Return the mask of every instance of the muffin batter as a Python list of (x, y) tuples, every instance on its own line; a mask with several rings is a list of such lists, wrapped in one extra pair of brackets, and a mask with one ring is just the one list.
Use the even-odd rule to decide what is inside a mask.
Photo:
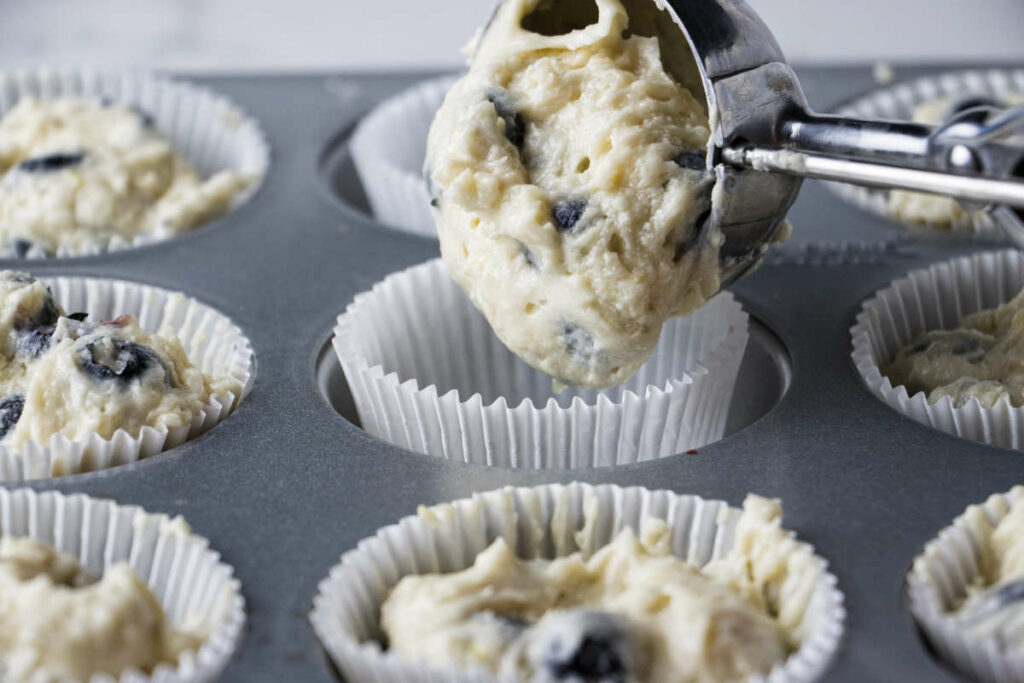
[(736, 528), (734, 548), (725, 556), (698, 569), (673, 554), (671, 533), (665, 523), (654, 519), (638, 536), (627, 527), (610, 543), (591, 554), (586, 542), (579, 542), (584, 551), (552, 560), (519, 560), (502, 537), (478, 555), (471, 569), (448, 575), (407, 576), (400, 581), (382, 607), (382, 626), (392, 650), (407, 659), (421, 659), (433, 667), (481, 668), (494, 675), (526, 680), (653, 682), (736, 681), (768, 672), (798, 647), (802, 638), (802, 618), (821, 564), (806, 545), (795, 542), (781, 527), (780, 503), (750, 495)]
[[(890, 190), (888, 197), (888, 210), (891, 217), (904, 223), (948, 230), (969, 228), (971, 216), (956, 199), (949, 197), (902, 190)], [(1009, 97), (998, 100), (987, 96), (969, 97), (958, 96), (941, 98), (924, 102), (915, 107), (912, 117), (913, 121), (930, 125), (941, 125), (954, 113), (964, 111), (972, 106), (989, 105), (999, 107), (1015, 106), (1024, 102), (1024, 97)]]
[(1024, 654), (1024, 487), (1017, 486), (1009, 493), (1010, 505), (1001, 499), (999, 503), (1007, 513), (994, 527), (981, 506), (972, 506), (965, 512), (973, 534), (979, 541), (979, 576), (969, 589), (967, 597), (955, 610), (958, 618), (979, 637), (995, 639), (1002, 650)]
[(541, 0), (508, 0), (500, 5), (473, 54), (470, 70), (449, 92), (430, 129), (425, 166), (443, 257), (452, 275), (510, 349), (533, 366), (566, 384), (595, 388), (622, 384), (650, 357), (665, 319), (695, 310), (720, 287), (718, 252), (723, 237), (708, 222), (713, 177), (705, 169), (710, 125), (702, 104), (667, 74), (661, 63), (657, 39), (623, 34), (629, 19), (619, 0), (597, 0), (597, 16), (583, 18), (578, 29), (544, 36), (528, 17)]
[(213, 394), (241, 390), (234, 378), (211, 378), (192, 365), (172, 330), (164, 330), (158, 335), (149, 335), (131, 315), (105, 322), (89, 322), (84, 314), (65, 315), (55, 303), (46, 286), (27, 274), (0, 270), (0, 445), (17, 452), (30, 440), (44, 445), (57, 433), (75, 441), (94, 433), (109, 439), (120, 428), (135, 436), (143, 426), (169, 429), (188, 425)]
[(149, 589), (125, 562), (111, 566), (100, 581), (94, 583), (75, 560), (31, 539), (4, 537), (0, 539), (0, 680), (16, 682), (44, 683), (71, 680), (87, 681), (94, 674), (106, 673), (116, 678), (129, 667), (149, 673), (160, 662), (175, 663), (183, 651), (198, 648), (203, 640), (199, 635), (175, 631), (168, 622), (160, 605)]
[(1024, 291), (1012, 300), (994, 309), (984, 311), (962, 318), (957, 329), (929, 331), (920, 336), (898, 353), (894, 362), (883, 370), (894, 386), (904, 385), (910, 395), (926, 391), (929, 403), (935, 403), (945, 396), (950, 396), (955, 407), (961, 407), (976, 398), (982, 406), (989, 409), (1006, 396), (1014, 407), (1024, 406)]
[(193, 228), (226, 212), (232, 200), (249, 185), (249, 179), (225, 170), (202, 182), (192, 167), (174, 151), (169, 141), (155, 130), (148, 114), (123, 106), (82, 99), (68, 98), (49, 101), (22, 99), (0, 119), (0, 246), (7, 255), (51, 255), (62, 247), (75, 254), (118, 237), (130, 242), (139, 236), (168, 237)]

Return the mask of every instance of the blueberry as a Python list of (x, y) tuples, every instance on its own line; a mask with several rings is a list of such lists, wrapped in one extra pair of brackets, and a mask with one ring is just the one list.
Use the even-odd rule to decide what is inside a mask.
[(594, 360), (596, 343), (592, 334), (573, 323), (565, 323), (561, 331), (561, 340), (568, 353), (583, 364), (589, 365)]
[(53, 327), (49, 327), (26, 331), (18, 335), (16, 339), (16, 354), (37, 358), (45, 353), (49, 349), (54, 329)]
[(30, 257), (48, 257), (54, 254), (53, 250), (45, 246), (27, 239), (21, 238), (16, 238), (4, 244), (0, 252), (3, 257), (13, 257), (18, 259), (22, 259)]
[(672, 160), (681, 168), (698, 171), (702, 172), (706, 170), (706, 152), (703, 150), (689, 150), (681, 153)]
[(488, 100), (494, 106), (498, 116), (504, 123), (504, 136), (517, 148), (522, 146), (525, 135), (525, 122), (521, 114), (515, 111), (509, 102), (507, 96), (499, 93), (488, 96)]
[(64, 317), (74, 320), (78, 322), (82, 322), (90, 315), (86, 312), (75, 312), (68, 315)]
[(537, 269), (538, 265), (536, 257), (532, 251), (524, 244), (520, 243), (519, 245), (521, 254), (528, 265), (533, 269)]
[(982, 349), (981, 340), (971, 337), (964, 337), (951, 349), (951, 353), (955, 356), (962, 356), (975, 353)]
[(53, 327), (57, 322), (60, 316), (59, 310), (52, 297), (48, 292), (42, 304), (31, 321), (31, 325), (37, 328)]
[(24, 258), (27, 256), (33, 245), (30, 241), (22, 239), (16, 239), (10, 244), (10, 248), (13, 252), (16, 258)]
[(54, 172), (74, 167), (83, 161), (85, 154), (82, 152), (72, 152), (68, 153), (55, 153), (29, 159), (22, 162), (17, 166), (18, 170), (28, 173), (34, 173), (41, 174)]
[(618, 683), (626, 681), (629, 674), (630, 653), (628, 639), (618, 619), (609, 613), (597, 611), (573, 610), (544, 619), (548, 621), (537, 634), (544, 668), (554, 680), (571, 681), (581, 683)]
[(13, 394), (0, 399), (0, 439), (4, 438), (15, 426), (19, 421), (23, 411), (25, 399), (23, 395), (17, 394)]
[(79, 369), (88, 376), (105, 381), (119, 381), (126, 384), (142, 375), (151, 368), (161, 365), (160, 359), (151, 348), (132, 341), (109, 337), (94, 339), (81, 345), (76, 354), (76, 362)]
[(130, 105), (129, 108), (139, 119), (144, 128), (152, 128), (155, 122), (154, 117), (149, 113), (137, 105)]
[(578, 199), (568, 199), (557, 202), (552, 209), (552, 215), (554, 219), (558, 230), (572, 232), (576, 227), (586, 211), (588, 204), (586, 200)]
[(965, 616), (976, 619), (985, 618), (1004, 609), (1016, 606), (1024, 600), (1024, 579), (1018, 579), (988, 589), (970, 602), (965, 607)]

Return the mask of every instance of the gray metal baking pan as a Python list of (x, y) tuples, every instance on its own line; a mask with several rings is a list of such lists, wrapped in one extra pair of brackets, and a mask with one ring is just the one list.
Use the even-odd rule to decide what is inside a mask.
[[(579, 481), (673, 489), (739, 504), (749, 491), (784, 499), (788, 525), (829, 560), (845, 594), (848, 615), (846, 635), (826, 681), (950, 681), (958, 679), (926, 651), (902, 599), (903, 576), (923, 544), (971, 503), (1024, 481), (1024, 454), (967, 442), (932, 430), (889, 410), (862, 386), (850, 359), (849, 329), (864, 298), (912, 268), (999, 245), (969, 240), (912, 238), (882, 220), (846, 204), (815, 182), (808, 182), (790, 216), (796, 228), (792, 241), (775, 250), (761, 269), (731, 289), (756, 319), (726, 438), (698, 452), (627, 467), (565, 472), (506, 471), (454, 464), (391, 447), (361, 431), (328, 341), (335, 318), (356, 295), (390, 273), (437, 256), (437, 242), (378, 225), (368, 215), (344, 145), (353, 125), (375, 102), (433, 74), (334, 74), (195, 78), (233, 98), (263, 124), (274, 152), (267, 181), (255, 199), (224, 219), (173, 241), (109, 255), (27, 264), (34, 273), (118, 277), (185, 291), (229, 315), (250, 336), (256, 352), (256, 386), (234, 416), (194, 441), (138, 464), (96, 473), (28, 484), (34, 488), (86, 493), (182, 516), (235, 567), (247, 602), (248, 620), (243, 641), (223, 680), (332, 682), (337, 676), (306, 620), (317, 585), (340, 556), (363, 538), (423, 505), (443, 502), (503, 486)], [(812, 105), (824, 109), (873, 87), (869, 67), (811, 68), (798, 69)], [(941, 69), (896, 69), (902, 79)]]

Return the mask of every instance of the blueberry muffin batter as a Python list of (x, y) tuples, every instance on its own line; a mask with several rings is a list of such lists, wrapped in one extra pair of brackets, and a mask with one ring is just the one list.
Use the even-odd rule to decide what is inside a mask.
[(147, 113), (116, 104), (73, 98), (44, 101), (24, 98), (0, 119), (0, 246), (7, 255), (53, 255), (60, 247), (75, 254), (118, 237), (130, 242), (140, 236), (162, 238), (180, 233), (225, 213), (233, 199), (248, 186), (250, 179), (224, 170), (203, 181), (155, 128)]
[(200, 635), (177, 631), (169, 624), (161, 607), (149, 589), (126, 563), (111, 565), (100, 581), (94, 581), (73, 558), (60, 554), (51, 547), (30, 539), (3, 537), (0, 541), (0, 679), (12, 682), (44, 683), (73, 680), (85, 681), (95, 674), (108, 674), (116, 678), (130, 667), (147, 673), (162, 662), (175, 663), (183, 651), (198, 648), (203, 640)]
[(597, 0), (595, 16), (579, 22), (583, 26), (554, 36), (535, 32), (527, 16), (542, 3), (538, 0), (508, 0), (500, 5), (473, 54), (469, 72), (449, 92), (430, 129), (425, 166), (443, 257), (452, 275), (510, 349), (534, 367), (567, 384), (595, 389), (622, 384), (650, 357), (665, 319), (692, 311), (718, 290), (720, 233), (707, 227), (713, 178), (705, 169), (710, 125), (701, 102), (669, 76), (662, 65), (657, 39), (628, 34), (629, 17), (619, 0)]
[(95, 433), (106, 439), (122, 428), (134, 437), (144, 425), (166, 429), (187, 426), (214, 394), (240, 391), (239, 383), (233, 377), (210, 378), (192, 364), (171, 329), (152, 336), (140, 327), (132, 316), (123, 316), (111, 321), (89, 321), (85, 314), (66, 315), (56, 304), (46, 286), (27, 274), (0, 270), (0, 445), (15, 452), (31, 440), (44, 445), (57, 433), (75, 441)]
[(1024, 654), (1024, 487), (1015, 487), (1007, 496), (1009, 503), (1001, 496), (996, 498), (997, 504), (1005, 511), (1005, 515), (995, 526), (981, 506), (971, 506), (965, 513), (973, 536), (979, 541), (979, 576), (969, 588), (965, 600), (954, 608), (954, 612), (963, 625), (979, 638), (994, 639), (1002, 651)]
[(910, 395), (926, 391), (929, 403), (935, 403), (947, 395), (951, 398), (955, 407), (962, 407), (975, 398), (987, 409), (1006, 397), (1014, 407), (1024, 406), (1024, 292), (1010, 301), (994, 309), (984, 311), (962, 318), (957, 329), (929, 331), (921, 335), (900, 351), (884, 372), (894, 386), (905, 386)]
[[(625, 528), (611, 543), (593, 552), (580, 540), (581, 552), (551, 560), (519, 560), (503, 538), (478, 555), (472, 567), (455, 574), (408, 576), (400, 581), (382, 607), (382, 626), (391, 650), (408, 659), (419, 659), (434, 667), (480, 668), (496, 676), (539, 681), (700, 682), (744, 680), (754, 674), (765, 674), (801, 645), (804, 614), (822, 562), (781, 528), (781, 508), (777, 501), (749, 496), (736, 528), (734, 547), (727, 555), (698, 569), (672, 553), (672, 535), (666, 523), (654, 519), (637, 534)], [(576, 538), (586, 539), (586, 526)]]

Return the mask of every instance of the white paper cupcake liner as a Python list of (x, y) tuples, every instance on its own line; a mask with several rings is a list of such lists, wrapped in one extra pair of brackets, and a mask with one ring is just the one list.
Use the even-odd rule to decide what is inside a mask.
[[(1024, 680), (1024, 658), (1005, 652), (994, 639), (981, 638), (964, 627), (952, 611), (967, 594), (967, 587), (979, 577), (982, 544), (988, 541), (970, 514), (965, 512), (926, 545), (921, 555), (917, 557), (907, 577), (907, 596), (910, 609), (921, 630), (939, 657), (973, 679), (990, 683), (1015, 683)], [(1007, 494), (998, 494), (991, 497), (975, 511), (984, 516), (993, 527), (1006, 515), (1013, 500), (1021, 497), (1024, 489), (1016, 489)]]
[[(344, 554), (320, 586), (311, 615), (314, 630), (347, 680), (381, 683), (416, 683), (434, 681), (489, 683), (494, 679), (482, 673), (451, 668), (432, 671), (381, 649), (380, 607), (392, 588), (406, 575), (460, 571), (471, 566), (476, 556), (498, 538), (505, 537), (518, 556), (529, 559), (565, 556), (580, 550), (576, 535), (590, 515), (594, 520), (588, 545), (595, 550), (607, 544), (626, 526), (638, 531), (647, 517), (667, 521), (675, 554), (698, 566), (728, 553), (734, 541), (734, 528), (741, 511), (722, 502), (669, 492), (604, 485), (595, 487), (579, 483), (492, 491), (430, 510), (437, 515), (407, 517), (359, 543), (357, 548)], [(766, 676), (752, 679), (780, 683), (815, 680), (826, 670), (841, 638), (845, 616), (842, 593), (822, 560), (811, 594), (799, 619), (803, 636), (801, 647)]]
[[(908, 121), (912, 120), (914, 108), (924, 103), (950, 97), (957, 98), (982, 95), (1004, 98), (1008, 96), (1024, 98), (1024, 69), (978, 69), (943, 73), (939, 75), (923, 77), (874, 90), (843, 105), (834, 112), (841, 116)], [(896, 221), (889, 209), (889, 190), (840, 183), (826, 182), (827, 186), (839, 196), (863, 209), (892, 221)], [(964, 219), (953, 221), (952, 232), (972, 234), (982, 238), (1004, 240), (1003, 231), (991, 215), (978, 211), (967, 211)], [(941, 227), (904, 223), (905, 227), (929, 234), (951, 232)]]
[[(12, 491), (0, 489), (0, 536), (28, 537), (53, 546), (59, 551), (77, 559), (92, 576), (99, 577), (114, 563), (127, 562), (158, 599), (172, 625), (210, 634), (198, 651), (184, 653), (176, 664), (160, 664), (149, 675), (136, 670), (124, 671), (119, 678), (120, 683), (196, 683), (215, 679), (228, 663), (239, 643), (245, 619), (244, 601), (233, 569), (222, 561), (206, 539), (190, 532), (186, 525), (163, 514), (152, 514), (134, 506), (125, 506), (79, 494), (67, 496), (57, 492), (37, 492), (25, 489)], [(88, 683), (112, 683), (115, 679), (105, 675), (94, 675)], [(0, 663), (0, 680), (5, 677)]]
[[(252, 179), (249, 186), (233, 198), (229, 213), (246, 202), (257, 192), (265, 177), (270, 161), (269, 145), (258, 122), (227, 98), (203, 87), (142, 72), (112, 72), (73, 68), (40, 68), (29, 70), (0, 71), (0, 118), (23, 97), (51, 100), (68, 96), (111, 100), (118, 103), (137, 107), (153, 118), (155, 128), (169, 139), (176, 151), (194, 167), (201, 177), (205, 178), (225, 169)], [(81, 250), (62, 247), (58, 249), (56, 257), (85, 256), (134, 247), (161, 241), (175, 235), (138, 235), (133, 241), (117, 236), (105, 242), (95, 243)], [(46, 255), (32, 249), (24, 258), (40, 258)]]
[(556, 396), (551, 377), (533, 369), (508, 350), (449, 276), (440, 258), (392, 275), (355, 299), (338, 319), (333, 341), (365, 431), (403, 448), (467, 463), (514, 468), (569, 468), (620, 465), (677, 454), (721, 439), (748, 335), (748, 316), (730, 294), (723, 292), (690, 316), (667, 321), (651, 358), (625, 386), (599, 391), (569, 388)]
[(899, 350), (925, 331), (954, 328), (964, 316), (995, 307), (1010, 300), (1024, 288), (1024, 256), (1016, 250), (981, 253), (956, 259), (913, 272), (881, 290), (864, 303), (851, 331), (853, 360), (868, 389), (890, 407), (919, 422), (944, 432), (991, 445), (1017, 449), (1024, 448), (1024, 408), (1014, 408), (1007, 397), (986, 410), (975, 399), (957, 409), (949, 396), (929, 405), (925, 391), (910, 395), (904, 386), (894, 386), (880, 370), (894, 359)]
[(241, 330), (219, 311), (181, 294), (132, 282), (74, 277), (43, 277), (58, 304), (67, 312), (89, 312), (89, 320), (111, 320), (122, 314), (134, 315), (143, 329), (156, 333), (166, 324), (174, 329), (191, 362), (203, 372), (213, 376), (228, 376), (238, 380), (242, 391), (214, 394), (187, 426), (173, 428), (143, 427), (135, 436), (122, 429), (106, 440), (95, 433), (83, 440), (72, 440), (60, 434), (54, 436), (46, 443), (28, 442), (17, 453), (0, 444), (0, 481), (18, 481), (76, 474), (135, 462), (174, 447), (208, 430), (231, 414), (248, 392), (254, 379), (254, 357), (251, 345)]
[(375, 217), (388, 225), (421, 235), (436, 236), (435, 225), (430, 206), (430, 199), (422, 173), (429, 127), (447, 92), (456, 79), (450, 75), (423, 82), (383, 102), (362, 120), (351, 137), (350, 152)]

